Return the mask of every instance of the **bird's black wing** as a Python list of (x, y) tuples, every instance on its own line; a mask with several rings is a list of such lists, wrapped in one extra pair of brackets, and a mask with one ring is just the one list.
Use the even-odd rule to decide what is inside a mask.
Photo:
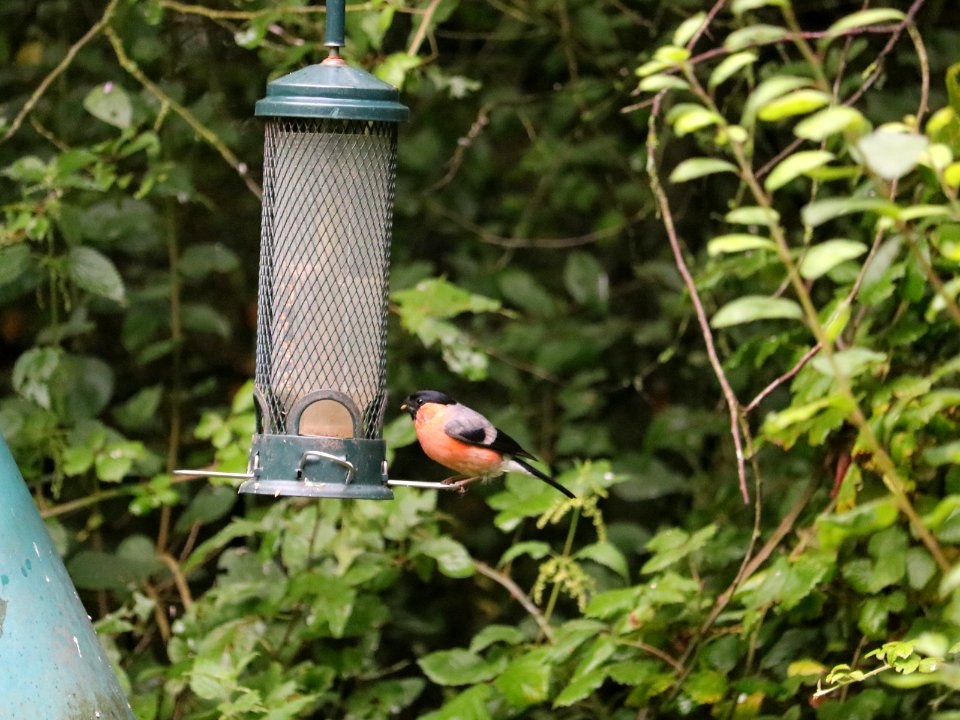
[(444, 426), (444, 431), (451, 437), (465, 443), (494, 450), (510, 456), (533, 459), (537, 459), (522, 447), (516, 440), (491, 424), (483, 415), (461, 405)]

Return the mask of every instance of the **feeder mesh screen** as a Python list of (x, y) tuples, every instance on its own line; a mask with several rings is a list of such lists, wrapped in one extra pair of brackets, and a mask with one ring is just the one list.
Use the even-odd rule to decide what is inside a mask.
[(396, 122), (278, 119), (269, 120), (266, 125), (256, 361), (256, 385), (265, 401), (264, 433), (297, 432), (285, 426), (288, 413), (294, 403), (312, 391), (335, 390), (351, 398), (362, 415), (363, 437), (380, 438), (385, 401), (387, 292), (396, 162)]

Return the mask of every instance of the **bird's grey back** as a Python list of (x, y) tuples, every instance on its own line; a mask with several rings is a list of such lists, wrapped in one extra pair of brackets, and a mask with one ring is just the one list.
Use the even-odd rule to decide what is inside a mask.
[(449, 418), (444, 425), (445, 432), (454, 437), (465, 437), (474, 442), (485, 444), (493, 443), (497, 436), (498, 431), (488, 419), (478, 412), (457, 402), (448, 414)]

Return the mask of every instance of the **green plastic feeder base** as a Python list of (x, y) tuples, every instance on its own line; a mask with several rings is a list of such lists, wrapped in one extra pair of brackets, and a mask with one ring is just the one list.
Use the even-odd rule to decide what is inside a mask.
[(295, 496), (319, 498), (388, 500), (394, 497), (387, 483), (384, 440), (320, 437), (280, 434), (254, 435), (251, 451), (253, 477), (240, 485), (239, 492), (275, 496)]
[(133, 714), (61, 559), (50, 538), (6, 443), (0, 437), (0, 669), (0, 718), (32, 720), (133, 720)]

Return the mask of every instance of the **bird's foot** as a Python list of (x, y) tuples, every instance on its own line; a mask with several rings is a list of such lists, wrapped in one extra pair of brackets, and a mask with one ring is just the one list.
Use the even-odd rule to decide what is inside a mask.
[(462, 495), (466, 493), (466, 486), (484, 478), (481, 476), (463, 478), (458, 478), (455, 476), (444, 480), (443, 479), (443, 484), (450, 485), (456, 488), (459, 494)]

